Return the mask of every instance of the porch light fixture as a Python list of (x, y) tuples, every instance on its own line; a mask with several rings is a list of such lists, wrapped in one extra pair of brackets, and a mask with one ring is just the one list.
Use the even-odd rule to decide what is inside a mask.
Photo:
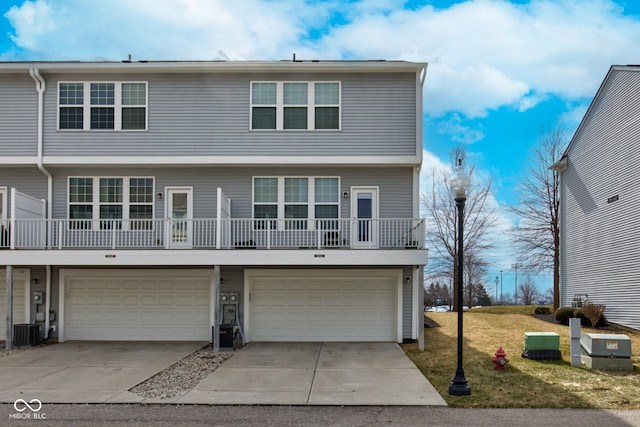
[(343, 197), (344, 199), (348, 199), (349, 198), (349, 194), (348, 191), (344, 191), (343, 193)]
[(450, 181), (450, 185), (451, 191), (456, 203), (458, 220), (457, 269), (457, 292), (458, 308), (457, 318), (458, 322), (457, 353), (457, 367), (456, 372), (448, 391), (449, 395), (455, 395), (459, 396), (471, 394), (471, 389), (465, 376), (463, 366), (463, 267), (464, 263), (463, 248), (464, 208), (470, 184), (469, 175), (466, 173), (462, 164), (462, 159), (458, 159), (455, 176)]

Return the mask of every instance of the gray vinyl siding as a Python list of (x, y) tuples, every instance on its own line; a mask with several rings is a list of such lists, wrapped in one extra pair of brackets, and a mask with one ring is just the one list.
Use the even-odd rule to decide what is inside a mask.
[(35, 88), (35, 84), (27, 72), (20, 74), (0, 74), (0, 157), (9, 156), (37, 156), (37, 114), (38, 96)]
[[(415, 73), (302, 74), (258, 74), (195, 73), (189, 74), (112, 75), (52, 74), (42, 76), (47, 80), (44, 125), (45, 139), (44, 154), (49, 156), (284, 156), (340, 155), (345, 156), (414, 156), (416, 152), (416, 79)], [(340, 81), (342, 93), (342, 130), (336, 131), (250, 131), (250, 81), (305, 81)], [(148, 81), (148, 131), (57, 131), (57, 101), (59, 81)]]
[(47, 199), (47, 178), (35, 167), (0, 167), (0, 187), (6, 187), (9, 201), (8, 208), (11, 202), (10, 197), (10, 191), (12, 187), (21, 192), (40, 199)]
[[(54, 191), (53, 214), (55, 218), (67, 218), (67, 190), (69, 176), (78, 176), (155, 177), (155, 193), (164, 191), (165, 186), (193, 186), (194, 218), (214, 218), (216, 214), (217, 187), (221, 187), (225, 195), (231, 199), (232, 218), (252, 218), (252, 188), (254, 176), (331, 176), (340, 178), (341, 218), (350, 218), (351, 199), (341, 197), (344, 191), (350, 192), (351, 186), (379, 186), (380, 218), (412, 218), (413, 207), (412, 168), (408, 167), (380, 168), (365, 167), (359, 168), (305, 168), (301, 167), (281, 168), (247, 168), (243, 167), (215, 168), (123, 168), (74, 168), (50, 169), (54, 176)], [(155, 199), (155, 218), (163, 218), (165, 200)]]
[(568, 167), (562, 174), (562, 289), (562, 306), (569, 306), (575, 293), (589, 294), (589, 302), (606, 305), (605, 314), (609, 321), (640, 329), (640, 214), (640, 153), (638, 146), (640, 131), (640, 72), (613, 71), (592, 107), (567, 153)]

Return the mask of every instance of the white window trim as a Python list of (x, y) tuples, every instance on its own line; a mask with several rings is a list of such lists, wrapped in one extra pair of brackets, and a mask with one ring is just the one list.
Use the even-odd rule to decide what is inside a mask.
[[(250, 105), (249, 124), (250, 131), (264, 131), (271, 132), (275, 131), (298, 132), (307, 132), (311, 131), (318, 132), (330, 132), (341, 131), (342, 127), (342, 86), (340, 81), (250, 81), (250, 92), (249, 101)], [(307, 107), (307, 129), (284, 129), (284, 83), (306, 83), (308, 91), (307, 104), (303, 105), (293, 104), (285, 106), (287, 107)], [(253, 87), (254, 83), (276, 83), (276, 129), (253, 129), (253, 111), (254, 107), (273, 107), (273, 104), (253, 104)], [(338, 107), (338, 129), (315, 129), (315, 107)], [(337, 83), (339, 96), (338, 104), (315, 104), (315, 83)]]
[[(308, 200), (306, 204), (308, 207), (308, 216), (306, 219), (308, 222), (308, 227), (305, 231), (315, 230), (315, 205), (324, 205), (333, 204), (335, 203), (317, 203), (315, 200), (315, 180), (318, 178), (330, 178), (337, 179), (338, 193), (337, 201), (338, 213), (336, 220), (340, 220), (341, 216), (341, 195), (340, 191), (341, 185), (341, 180), (339, 176), (299, 176), (295, 175), (279, 176), (265, 176), (261, 175), (252, 177), (252, 210), (251, 215), (253, 218), (255, 212), (254, 207), (256, 206), (255, 197), (255, 178), (276, 178), (278, 186), (277, 195), (277, 218), (269, 219), (277, 222), (277, 230), (281, 231), (285, 229), (285, 205), (300, 205), (304, 203), (285, 203), (285, 178), (303, 178), (308, 179)], [(258, 205), (273, 205), (274, 203), (259, 202)], [(252, 218), (255, 220), (262, 220), (260, 219)], [(305, 219), (300, 219), (300, 221), (304, 221)]]
[[(130, 179), (152, 179), (152, 195), (156, 194), (155, 193), (155, 177), (151, 176), (79, 176), (67, 176), (67, 218), (70, 219), (70, 208), (72, 204), (70, 201), (70, 180), (76, 178), (92, 178), (93, 195), (91, 204), (92, 208), (92, 218), (85, 221), (91, 221), (92, 226), (90, 230), (100, 230), (99, 225), (101, 221), (109, 221), (109, 219), (100, 219), (100, 205), (110, 205), (121, 204), (123, 208), (123, 217), (114, 221), (122, 221), (123, 225), (121, 230), (128, 231), (150, 231), (145, 229), (135, 230), (131, 230), (130, 225), (130, 207), (133, 205), (140, 205), (144, 203), (132, 203), (129, 201), (130, 191)], [(101, 203), (99, 199), (100, 191), (100, 179), (123, 179), (123, 203)], [(152, 196), (152, 202), (143, 204), (152, 206), (152, 216), (150, 220), (142, 219), (138, 221), (151, 221), (154, 225), (155, 213), (155, 200)], [(84, 203), (74, 202), (73, 205), (87, 205), (90, 203)]]
[[(58, 131), (69, 132), (87, 131), (98, 132), (144, 132), (148, 131), (149, 107), (148, 109), (149, 95), (149, 85), (147, 81), (58, 81), (57, 106), (57, 120), (56, 127)], [(91, 84), (99, 84), (101, 83), (114, 84), (114, 105), (96, 105), (96, 107), (114, 107), (114, 129), (91, 129)], [(83, 129), (64, 129), (60, 128), (60, 109), (66, 107), (80, 107), (80, 105), (64, 105), (60, 104), (60, 88), (62, 84), (68, 84), (71, 83), (79, 83), (83, 84)], [(122, 85), (127, 83), (145, 84), (145, 105), (122, 105)], [(144, 129), (122, 129), (122, 108), (145, 108), (145, 125)]]

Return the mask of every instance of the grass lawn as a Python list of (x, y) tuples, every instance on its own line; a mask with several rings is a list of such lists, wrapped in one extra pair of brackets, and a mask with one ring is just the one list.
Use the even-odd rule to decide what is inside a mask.
[[(439, 323), (441, 327), (425, 328), (425, 352), (419, 353), (417, 344), (402, 345), (406, 353), (452, 407), (515, 408), (581, 408), (640, 409), (640, 364), (637, 360), (640, 349), (640, 336), (629, 332), (616, 332), (582, 328), (582, 333), (621, 333), (629, 336), (632, 341), (634, 371), (603, 371), (570, 367), (570, 340), (568, 327), (543, 321), (531, 316), (535, 307), (490, 307), (464, 312), (464, 370), (472, 391), (471, 396), (451, 396), (447, 393), (457, 365), (457, 313), (449, 312), (426, 313), (429, 317)], [(537, 361), (521, 357), (525, 332), (555, 332), (560, 334), (562, 361)], [(496, 370), (491, 360), (500, 345), (505, 349), (509, 363), (504, 371)]]

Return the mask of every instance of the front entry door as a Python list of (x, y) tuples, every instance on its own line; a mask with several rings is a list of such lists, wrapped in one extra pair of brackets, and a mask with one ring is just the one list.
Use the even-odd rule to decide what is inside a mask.
[(352, 213), (351, 236), (352, 247), (369, 248), (378, 246), (378, 187), (352, 187), (352, 204), (351, 211)]
[(167, 200), (167, 218), (169, 219), (168, 236), (169, 247), (173, 248), (180, 247), (187, 248), (192, 247), (193, 220), (192, 207), (193, 203), (192, 198), (192, 188), (188, 187), (182, 187), (178, 188), (166, 188)]

